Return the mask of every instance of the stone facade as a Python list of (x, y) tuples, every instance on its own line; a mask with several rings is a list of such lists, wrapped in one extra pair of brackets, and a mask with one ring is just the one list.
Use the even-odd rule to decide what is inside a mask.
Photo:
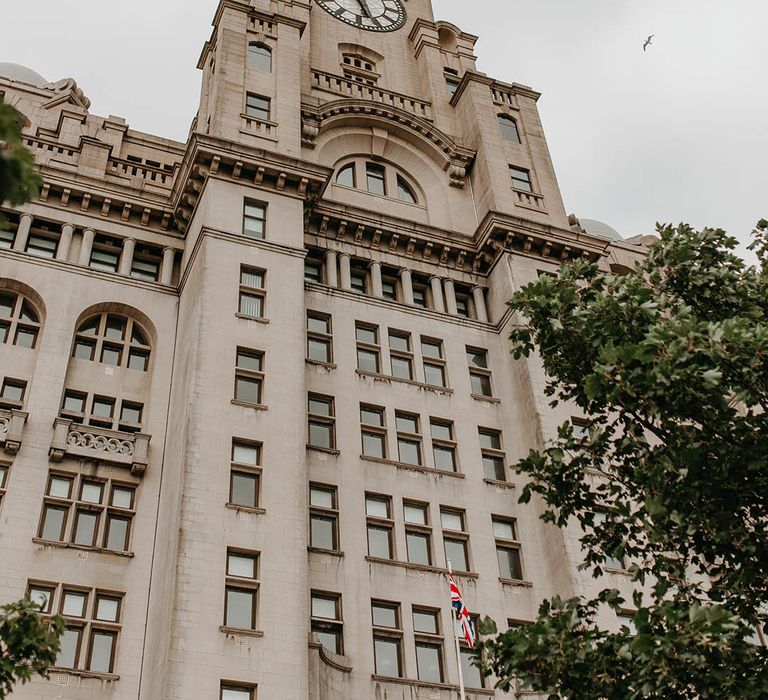
[[(475, 70), (475, 37), (433, 17), (430, 0), (409, 0), (405, 26), (393, 32), (367, 32), (343, 23), (314, 3), (297, 0), (221, 0), (199, 62), (203, 77), (200, 107), (185, 144), (133, 131), (122, 118), (91, 115), (89, 100), (71, 79), (49, 83), (21, 67), (0, 69), (0, 96), (24, 115), (24, 136), (45, 178), (39, 198), (15, 210), (5, 206), (6, 230), (0, 234), (0, 444), (0, 600), (50, 596), (50, 612), (67, 612), (71, 634), (58, 670), (16, 691), (17, 698), (333, 700), (457, 698), (458, 672), (449, 610), (444, 539), (468, 553), (457, 576), (469, 608), (504, 625), (532, 619), (542, 597), (583, 593), (596, 585), (578, 569), (578, 533), (544, 526), (539, 504), (517, 505), (518, 478), (507, 466), (544, 442), (571, 413), (548, 408), (539, 364), (510, 358), (507, 336), (514, 320), (504, 304), (514, 291), (565, 260), (584, 255), (618, 271), (643, 255), (641, 246), (590, 235), (564, 209), (531, 87), (494, 80)], [(399, 672), (374, 655), (374, 634), (399, 648)], [(372, 626), (372, 601), (386, 601), (396, 626)], [(496, 547), (511, 549), (512, 568), (501, 576)], [(487, 684), (467, 691), (470, 699), (500, 696)]]

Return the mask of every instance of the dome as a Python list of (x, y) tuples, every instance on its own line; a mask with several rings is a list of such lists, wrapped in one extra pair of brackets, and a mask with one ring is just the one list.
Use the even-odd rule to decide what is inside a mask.
[(603, 222), (596, 220), (584, 218), (580, 218), (579, 221), (586, 232), (592, 235), (602, 238), (619, 241), (624, 241), (623, 237), (614, 228)]
[(13, 81), (27, 84), (39, 88), (43, 88), (49, 84), (49, 81), (36, 72), (29, 68), (15, 63), (4, 63), (0, 62), (0, 78), (6, 78)]

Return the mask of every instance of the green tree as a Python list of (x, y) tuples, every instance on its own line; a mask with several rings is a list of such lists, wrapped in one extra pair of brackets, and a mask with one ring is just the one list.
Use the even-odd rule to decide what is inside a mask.
[(59, 640), (64, 628), (64, 620), (57, 616), (50, 620), (43, 617), (37, 604), (27, 599), (0, 607), (0, 699), (5, 698), (11, 693), (14, 685), (19, 682), (26, 683), (36, 674), (47, 677), (49, 667), (54, 664), (59, 650)]
[[(39, 191), (42, 181), (34, 163), (33, 154), (25, 148), (22, 142), (21, 125), (23, 117), (13, 108), (6, 104), (0, 103), (0, 204), (5, 203), (15, 206), (30, 200)], [(0, 224), (4, 223), (0, 214)]]
[[(583, 566), (599, 579), (610, 557), (625, 560), (634, 592), (629, 601), (607, 587), (595, 599), (545, 600), (534, 623), (498, 635), (490, 619), (480, 626), (487, 636), (478, 647), (478, 660), (486, 673), (495, 673), (503, 690), (518, 681), (551, 699), (590, 700), (768, 698), (768, 652), (755, 641), (756, 627), (766, 622), (768, 606), (768, 226), (763, 219), (754, 233), (758, 265), (748, 266), (734, 253), (738, 242), (721, 230), (659, 226), (660, 239), (629, 275), (601, 273), (597, 265), (583, 260), (561, 267), (558, 278), (545, 276), (515, 294), (509, 304), (522, 320), (511, 336), (515, 358), (539, 354), (547, 376), (546, 392), (554, 406), (563, 401), (576, 406), (589, 423), (586, 436), (575, 434), (570, 424), (561, 425), (556, 439), (515, 466), (531, 480), (522, 491), (521, 503), (537, 498), (543, 503), (543, 520), (563, 528), (576, 522), (582, 527)], [(632, 622), (611, 633), (597, 625), (597, 613), (607, 607), (624, 614), (631, 608)]]

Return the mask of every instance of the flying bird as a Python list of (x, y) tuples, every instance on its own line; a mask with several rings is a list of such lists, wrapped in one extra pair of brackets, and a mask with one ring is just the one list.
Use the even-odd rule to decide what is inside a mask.
[(644, 53), (646, 51), (648, 46), (650, 46), (655, 35), (650, 35), (646, 40), (643, 45), (643, 49)]

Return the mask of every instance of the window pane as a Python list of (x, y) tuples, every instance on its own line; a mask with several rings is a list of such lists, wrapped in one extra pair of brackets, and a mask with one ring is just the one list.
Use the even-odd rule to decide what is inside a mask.
[(499, 115), (498, 119), (502, 136), (504, 140), (512, 141), (512, 142), (520, 144), (521, 142), (517, 126), (513, 119), (504, 115)]
[(460, 571), (469, 571), (466, 547), (466, 543), (461, 540), (454, 540), (444, 539), (446, 560), (451, 562), (454, 569)]
[(121, 413), (120, 418), (121, 422), (137, 424), (141, 424), (142, 406), (124, 403), (121, 408)]
[(464, 531), (463, 521), (463, 517), (461, 513), (446, 511), (441, 511), (441, 524), (444, 529), (455, 531)]
[(312, 616), (322, 618), (335, 620), (338, 619), (337, 604), (337, 599), (323, 596), (313, 595), (311, 605), (311, 612)]
[(130, 369), (140, 371), (146, 371), (148, 366), (149, 356), (147, 352), (132, 350), (129, 352), (128, 367)]
[(116, 486), (112, 487), (111, 505), (121, 508), (131, 508), (133, 501), (133, 489)]
[(85, 409), (85, 397), (76, 394), (66, 393), (64, 397), (63, 406), (63, 410), (76, 413), (83, 413)]
[(92, 412), (94, 416), (102, 418), (112, 418), (114, 406), (114, 400), (99, 398), (94, 398), (92, 408)]
[(471, 688), (484, 688), (484, 682), (479, 669), (473, 665), (473, 655), (471, 650), (462, 648), (460, 653), (462, 672), (466, 687)]
[(232, 461), (243, 464), (248, 464), (254, 466), (258, 466), (260, 459), (260, 450), (259, 446), (237, 442), (233, 442), (232, 451)]
[(411, 380), (413, 378), (412, 371), (412, 363), (410, 359), (403, 358), (392, 356), (391, 360), (392, 376), (398, 378)]
[(384, 167), (371, 163), (366, 163), (367, 184), (367, 188), (369, 192), (380, 195), (386, 195), (385, 178), (385, 171)]
[(253, 354), (239, 351), (237, 354), (236, 365), (239, 369), (243, 369), (251, 371), (261, 371), (262, 367), (262, 355), (258, 354)]
[(96, 619), (102, 621), (117, 622), (119, 610), (119, 600), (115, 598), (103, 597), (99, 597), (97, 600)]
[(261, 380), (247, 377), (236, 377), (236, 383), (235, 398), (240, 401), (257, 404), (261, 402)]
[(336, 182), (339, 184), (350, 187), (355, 187), (355, 168), (354, 164), (349, 164), (340, 169), (337, 175)]
[(419, 633), (436, 634), (438, 633), (438, 626), (436, 613), (432, 612), (413, 610), (413, 619), (414, 631)]
[(365, 293), (366, 289), (366, 276), (365, 272), (361, 271), (357, 271), (353, 270), (351, 273), (351, 286), (353, 290), (361, 293)]
[(112, 658), (115, 639), (115, 634), (98, 631), (92, 632), (91, 651), (91, 657), (89, 670), (102, 673), (110, 673), (112, 668)]
[(25, 348), (32, 348), (34, 347), (37, 335), (37, 331), (22, 328), (18, 328), (16, 334), (15, 345)]
[(406, 536), (408, 555), (408, 561), (412, 563), (427, 565), (431, 563), (429, 551), (429, 536), (421, 533), (407, 532)]
[(397, 180), (398, 197), (401, 201), (412, 204), (417, 204), (417, 199), (412, 189), (408, 183), (406, 183), (404, 179), (398, 175)]
[(490, 378), (484, 374), (480, 374), (470, 373), (471, 385), (471, 390), (473, 394), (481, 396), (491, 396), (491, 389)]
[(157, 281), (159, 276), (159, 262), (149, 261), (133, 260), (130, 276), (134, 278), (150, 281)]
[(317, 629), (313, 629), (323, 647), (327, 648), (334, 653), (340, 653), (340, 641), (338, 633), (331, 631)]
[(63, 535), (63, 528), (67, 511), (66, 508), (47, 506), (45, 508), (41, 538), (46, 540), (57, 541), (61, 540)]
[(310, 520), (311, 528), (311, 546), (322, 549), (335, 550), (335, 519), (312, 515)]
[(0, 397), (9, 401), (21, 401), (22, 397), (23, 397), (25, 385), (17, 384), (8, 382), (4, 382), (0, 391)]
[(413, 286), (413, 293), (414, 305), (418, 306), (422, 308), (427, 308), (427, 303), (426, 288), (422, 287)]
[(262, 297), (241, 292), (239, 299), (239, 313), (256, 318), (262, 317), (263, 311), (263, 299)]
[(416, 646), (418, 677), (419, 680), (429, 682), (442, 682), (442, 672), (440, 660), (440, 647), (433, 645), (417, 644)]
[(66, 616), (77, 617), (84, 617), (86, 599), (87, 597), (84, 593), (65, 592), (62, 608), (62, 614)]
[(330, 319), (324, 317), (308, 316), (307, 319), (307, 330), (312, 332), (326, 334), (330, 333)]
[(452, 472), (456, 470), (454, 448), (440, 447), (436, 446), (433, 448), (435, 468), (440, 470)]
[(316, 397), (310, 397), (308, 402), (309, 406), (309, 413), (325, 416), (332, 416), (331, 403), (329, 400), (323, 399)]
[(31, 587), (29, 591), (29, 600), (39, 606), (42, 612), (50, 612), (53, 592), (49, 589), (35, 587)]
[(406, 522), (425, 525), (427, 524), (427, 515), (425, 507), (405, 504), (404, 507), (404, 518)]
[(424, 363), (425, 383), (430, 385), (442, 387), (446, 386), (445, 373), (443, 366)]
[(371, 344), (377, 344), (377, 331), (372, 328), (357, 326), (356, 329), (356, 340), (359, 342), (363, 342)]
[(254, 592), (237, 589), (227, 589), (226, 594), (226, 612), (227, 610), (225, 625), (229, 627), (247, 629), (251, 629), (253, 624), (254, 598)]
[(511, 521), (493, 520), (493, 530), (496, 537), (515, 540), (515, 529), (514, 525)]
[(130, 520), (126, 518), (110, 516), (108, 520), (108, 529), (107, 540), (105, 544), (106, 548), (115, 551), (126, 551), (127, 547), (128, 533)]
[(49, 495), (61, 498), (69, 498), (72, 484), (72, 480), (67, 478), (54, 476), (51, 477), (48, 491)]
[(406, 440), (398, 439), (398, 447), (399, 461), (408, 464), (417, 465), (421, 465), (420, 447), (419, 443)]
[(418, 417), (401, 414), (396, 414), (396, 426), (398, 431), (411, 433), (415, 434), (418, 433)]
[(493, 449), (501, 449), (501, 444), (500, 435), (498, 432), (486, 431), (480, 431), (479, 434), (480, 444), (482, 448)]
[(121, 349), (113, 346), (104, 345), (102, 348), (100, 363), (115, 366), (119, 366), (122, 354)]
[(305, 264), (304, 274), (305, 280), (316, 283), (320, 283), (321, 279), (321, 264), (312, 262), (310, 261), (306, 261)]
[(362, 349), (358, 349), (357, 353), (358, 361), (358, 369), (362, 371), (377, 373), (379, 372), (379, 357), (378, 352)]
[(310, 491), (310, 504), (315, 507), (332, 508), (334, 507), (334, 490), (312, 487)]
[(383, 499), (367, 498), (366, 501), (366, 515), (373, 517), (388, 518), (389, 514), (388, 501)]
[(253, 695), (251, 690), (233, 688), (231, 687), (222, 687), (221, 700), (252, 700)]
[(362, 439), (363, 455), (380, 458), (385, 458), (385, 440), (384, 435), (368, 433), (362, 433)]
[(80, 500), (92, 503), (101, 503), (103, 491), (103, 484), (98, 483), (83, 482), (81, 489), (81, 493)]
[(396, 281), (384, 280), (382, 282), (382, 290), (384, 298), (392, 300), (397, 300), (397, 292)]
[(390, 333), (389, 338), (389, 344), (392, 349), (407, 352), (410, 350), (410, 340), (409, 336), (398, 335), (396, 334)]
[(475, 350), (467, 349), (467, 356), (468, 362), (471, 366), (475, 366), (481, 368), (487, 368), (487, 352), (480, 350)]
[(361, 421), (363, 424), (380, 427), (383, 426), (383, 412), (381, 409), (377, 409), (366, 407), (361, 407)]
[(397, 628), (397, 610), (394, 606), (374, 604), (372, 606), (372, 617), (374, 626), (392, 628)]
[(391, 531), (387, 528), (374, 527), (369, 525), (367, 530), (368, 538), (368, 552), (369, 556), (387, 559), (392, 559), (391, 539), (390, 535)]
[(74, 540), (74, 544), (86, 546), (93, 546), (95, 537), (98, 520), (98, 515), (91, 513), (80, 511), (77, 514)]
[(499, 547), (497, 550), (500, 572), (500, 576), (507, 579), (518, 580), (522, 580), (522, 572), (519, 551), (516, 549)]
[(330, 424), (323, 423), (309, 422), (309, 444), (313, 446), (331, 449), (332, 447), (332, 428)]
[(330, 362), (331, 357), (330, 352), (330, 343), (327, 341), (318, 340), (313, 338), (308, 338), (308, 359), (320, 362)]
[(441, 440), (452, 440), (452, 425), (449, 423), (443, 423), (435, 421), (431, 421), (431, 434), (434, 439)]
[(89, 266), (93, 269), (112, 272), (116, 272), (118, 264), (119, 256), (115, 253), (107, 251), (93, 250), (92, 252)]
[(76, 665), (78, 648), (82, 630), (69, 628), (65, 630), (60, 639), (60, 649), (56, 659), (55, 666), (63, 668), (74, 668)]
[(236, 576), (250, 578), (255, 578), (256, 574), (256, 562), (254, 557), (246, 555), (230, 553), (228, 555), (227, 570), (227, 574), (231, 576)]
[(232, 472), (231, 479), (231, 493), (230, 502), (235, 505), (253, 508), (257, 506), (257, 492), (258, 476), (239, 472)]
[(76, 341), (73, 356), (78, 359), (93, 360), (95, 345), (94, 343), (82, 341)]
[(265, 72), (271, 72), (272, 64), (272, 57), (271, 50), (267, 47), (263, 45), (251, 43), (248, 50), (248, 66), (249, 68)]
[(255, 288), (263, 288), (264, 273), (260, 271), (254, 270), (247, 268), (241, 268), (240, 283), (244, 286)]
[(503, 461), (500, 457), (486, 456), (482, 457), (485, 478), (493, 480), (502, 481), (506, 480), (505, 470)]
[(397, 677), (401, 675), (400, 667), (399, 652), (400, 643), (398, 639), (376, 638), (374, 640), (375, 664), (375, 673), (380, 676)]

